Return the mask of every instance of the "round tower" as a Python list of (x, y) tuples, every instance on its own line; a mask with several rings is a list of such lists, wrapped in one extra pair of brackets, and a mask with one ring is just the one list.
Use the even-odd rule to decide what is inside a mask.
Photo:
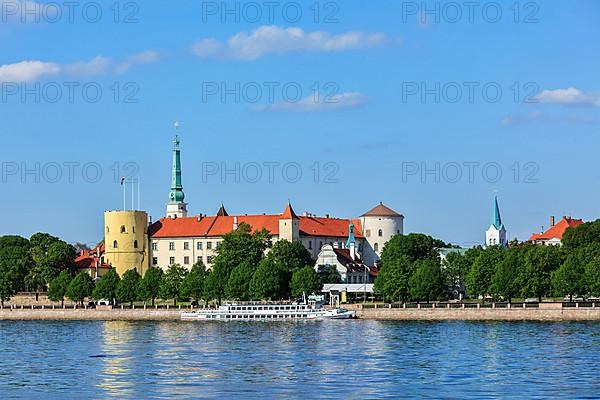
[(139, 274), (143, 275), (148, 268), (148, 238), (147, 234), (148, 220), (148, 216), (146, 212), (142, 211), (108, 211), (104, 213), (105, 225), (105, 262), (111, 265), (121, 277), (127, 270), (136, 269)]
[(404, 216), (400, 214), (381, 203), (361, 216), (362, 229), (366, 240), (362, 253), (364, 262), (368, 265), (373, 265), (379, 260), (385, 244), (388, 241), (394, 236), (399, 234), (403, 234), (403, 226)]

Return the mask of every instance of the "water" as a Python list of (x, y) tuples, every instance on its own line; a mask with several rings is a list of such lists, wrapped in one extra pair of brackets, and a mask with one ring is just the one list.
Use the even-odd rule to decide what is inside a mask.
[(600, 323), (464, 322), (384, 322), (360, 320), (355, 321), (301, 321), (276, 323), (146, 322), (0, 322), (0, 398), (88, 399), (139, 398), (314, 398), (318, 397), (351, 399), (384, 398), (566, 398), (600, 398)]

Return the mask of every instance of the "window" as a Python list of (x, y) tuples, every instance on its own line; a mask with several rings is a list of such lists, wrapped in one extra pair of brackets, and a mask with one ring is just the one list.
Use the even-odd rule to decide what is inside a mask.
[(113, 243), (113, 247), (114, 249), (118, 249), (118, 241), (115, 240)]
[(207, 256), (207, 264), (212, 264), (212, 259), (213, 257), (211, 256)]
[(169, 249), (170, 251), (174, 251), (175, 249), (175, 242), (169, 242)]
[(106, 230), (107, 235), (109, 232), (110, 234), (110, 229), (107, 225)]
[(132, 233), (135, 233), (135, 227), (132, 227)]
[(189, 244), (189, 242), (184, 242), (184, 250), (188, 250), (190, 249)]
[(323, 242), (321, 240), (319, 243), (319, 248), (320, 250), (323, 246)]
[(208, 241), (206, 246), (207, 250), (211, 250), (212, 248), (212, 242)]
[(169, 263), (170, 265), (174, 265), (175, 263), (175, 257), (170, 257), (169, 259)]
[(202, 256), (197, 256), (197, 263), (201, 263), (202, 261)]
[(216, 242), (216, 248), (217, 250), (220, 246), (221, 242)]
[(134, 249), (137, 249), (138, 247), (138, 241), (136, 240), (134, 240)]
[(197, 242), (197, 250), (203, 250), (203, 243), (201, 242)]
[(377, 252), (379, 251), (379, 248), (378, 243), (375, 243), (374, 246), (374, 251)]
[(158, 263), (158, 259), (157, 257), (153, 257), (152, 259), (152, 263), (155, 267)]
[(152, 249), (153, 251), (157, 251), (158, 249), (158, 244), (157, 242), (153, 242), (152, 245)]
[(366, 233), (366, 237), (370, 237), (371, 236), (371, 232), (370, 229), (367, 229), (365, 235)]
[(121, 226), (120, 231), (121, 235), (122, 234), (126, 233), (126, 228), (123, 224), (123, 226)]
[(311, 250), (312, 250), (312, 241), (309, 241), (308, 245), (308, 249)]
[(184, 265), (188, 265), (190, 264), (190, 260), (189, 256), (184, 256)]
[(378, 232), (378, 236), (381, 237), (383, 236), (383, 232), (382, 229), (379, 229)]

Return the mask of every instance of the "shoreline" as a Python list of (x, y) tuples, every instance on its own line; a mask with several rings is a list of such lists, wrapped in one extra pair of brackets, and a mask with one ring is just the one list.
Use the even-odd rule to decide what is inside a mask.
[[(600, 321), (600, 307), (563, 307), (559, 304), (545, 304), (541, 303), (539, 308), (525, 308), (521, 307), (507, 308), (405, 308), (364, 308), (360, 305), (345, 305), (344, 308), (356, 310), (359, 319), (372, 320), (405, 321), (553, 321)], [(0, 309), (0, 321), (148, 321), (179, 321), (181, 312), (189, 308), (178, 308), (164, 309), (160, 308), (112, 309), (55, 308), (33, 309), (25, 308), (6, 308)]]

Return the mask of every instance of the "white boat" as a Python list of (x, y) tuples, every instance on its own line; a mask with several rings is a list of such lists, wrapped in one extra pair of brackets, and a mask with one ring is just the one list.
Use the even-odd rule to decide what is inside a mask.
[(204, 309), (185, 312), (181, 312), (181, 319), (186, 320), (214, 320), (227, 321), (231, 320), (254, 321), (258, 320), (262, 321), (285, 320), (320, 319), (347, 319), (356, 318), (356, 312), (347, 310), (342, 308), (330, 309), (323, 308), (319, 305), (299, 304), (228, 304), (220, 306), (218, 309)]

